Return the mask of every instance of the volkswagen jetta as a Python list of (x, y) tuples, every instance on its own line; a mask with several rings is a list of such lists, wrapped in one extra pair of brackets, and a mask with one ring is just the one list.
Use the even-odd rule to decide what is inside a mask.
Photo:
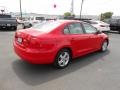
[(15, 35), (14, 44), (14, 49), (17, 55), (24, 60), (31, 63), (36, 64), (54, 64), (56, 67), (61, 68), (65, 68), (70, 62), (74, 58), (79, 57), (86, 54), (94, 52), (99, 50), (104, 51), (106, 52), (109, 41), (108, 36), (98, 30), (88, 23), (80, 21), (72, 20), (57, 20), (55, 21), (50, 21), (42, 23), (39, 23), (32, 27), (32, 28), (20, 30), (16, 31)]

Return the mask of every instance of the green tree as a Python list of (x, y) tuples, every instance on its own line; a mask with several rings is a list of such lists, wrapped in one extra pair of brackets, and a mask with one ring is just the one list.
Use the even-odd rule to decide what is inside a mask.
[(69, 12), (65, 12), (64, 15), (64, 19), (74, 19), (75, 15), (76, 14), (72, 14)]
[(112, 17), (113, 13), (114, 12), (104, 12), (106, 13), (101, 13), (100, 18), (100, 20), (110, 19)]
[(67, 17), (72, 16), (70, 12), (65, 12), (64, 15), (64, 17)]

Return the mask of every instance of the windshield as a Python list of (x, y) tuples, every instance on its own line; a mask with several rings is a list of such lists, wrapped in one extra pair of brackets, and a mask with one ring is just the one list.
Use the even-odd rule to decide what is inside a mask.
[(49, 32), (61, 25), (61, 23), (56, 21), (49, 21), (51, 22), (47, 21), (49, 22), (42, 22), (34, 25), (32, 28), (34, 28), (40, 31), (47, 32)]

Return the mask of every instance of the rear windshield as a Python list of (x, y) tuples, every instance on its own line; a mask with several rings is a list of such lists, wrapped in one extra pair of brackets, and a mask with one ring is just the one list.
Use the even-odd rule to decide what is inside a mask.
[(40, 31), (47, 32), (49, 32), (61, 25), (61, 23), (56, 21), (48, 21), (46, 22), (42, 22), (34, 25), (32, 28), (36, 29)]

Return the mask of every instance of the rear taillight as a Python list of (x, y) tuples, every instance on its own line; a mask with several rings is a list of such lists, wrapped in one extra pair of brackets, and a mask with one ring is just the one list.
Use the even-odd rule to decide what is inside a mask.
[[(36, 49), (40, 48), (40, 44), (38, 39), (37, 38), (27, 34), (19, 32), (16, 32), (15, 35), (15, 39), (16, 43), (17, 43), (21, 46), (25, 48), (29, 47), (28, 48)], [(22, 42), (20, 44), (18, 38), (21, 38), (22, 40)]]
[(16, 31), (15, 34), (15, 38), (21, 37), (22, 35), (22, 33), (18, 31)]
[(19, 37), (18, 32), (15, 32), (15, 37), (14, 35), (15, 41), (17, 41), (18, 37)]
[(15, 39), (17, 36), (17, 32), (15, 32)]
[[(23, 34), (20, 32), (16, 32), (15, 35), (15, 39), (16, 43), (17, 43), (22, 46), (25, 47), (27, 47), (29, 44), (30, 39), (28, 35)], [(21, 43), (20, 40), (19, 39), (21, 39)]]

